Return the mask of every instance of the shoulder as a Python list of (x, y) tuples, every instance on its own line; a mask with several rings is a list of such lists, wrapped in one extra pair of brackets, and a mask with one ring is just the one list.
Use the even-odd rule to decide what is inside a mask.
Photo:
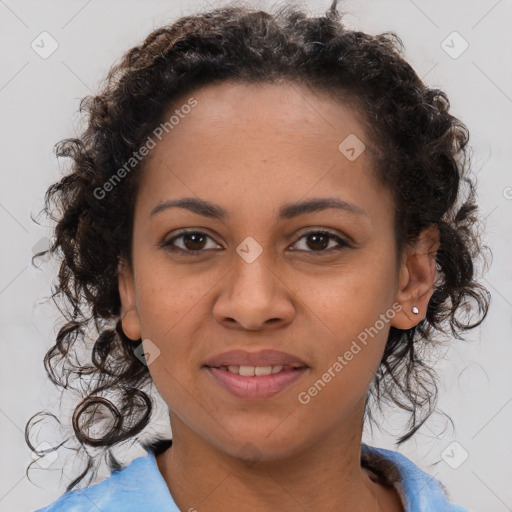
[(362, 460), (365, 464), (379, 473), (391, 484), (396, 488), (402, 499), (406, 512), (469, 512), (468, 510), (449, 501), (448, 494), (444, 486), (432, 476), (422, 470), (406, 456), (398, 452), (382, 448), (371, 447), (362, 443)]
[(57, 500), (45, 507), (34, 512), (96, 512), (100, 510), (104, 512), (112, 512), (122, 510), (126, 512), (133, 512), (143, 510), (150, 512), (154, 511), (169, 512), (179, 512), (159, 471), (153, 453), (149, 452), (146, 456), (135, 459), (122, 469), (112, 472), (108, 478), (92, 486), (82, 489), (78, 489), (65, 493)]

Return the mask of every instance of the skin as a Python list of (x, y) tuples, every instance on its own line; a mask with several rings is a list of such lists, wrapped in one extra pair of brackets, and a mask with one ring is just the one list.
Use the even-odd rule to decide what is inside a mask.
[[(397, 258), (393, 228), (394, 204), (390, 193), (376, 180), (368, 150), (351, 162), (337, 147), (352, 132), (369, 147), (369, 141), (357, 112), (319, 92), (287, 83), (256, 85), (223, 82), (193, 91), (198, 105), (156, 145), (147, 159), (135, 206), (132, 250), (133, 268), (123, 259), (118, 269), (124, 333), (134, 340), (143, 339), (145, 350), (156, 354), (149, 366), (150, 375), (169, 409), (174, 445), (156, 458), (158, 467), (181, 511), (217, 512), (228, 510), (259, 511), (340, 511), (403, 511), (397, 493), (371, 480), (369, 472), (359, 466), (365, 397), (382, 357), (390, 326), (406, 330), (423, 320), (435, 278), (435, 252), (438, 246), (438, 234), (429, 228)], [(306, 374), (279, 394), (265, 400), (241, 400), (221, 388), (203, 366), (209, 357), (240, 347), (252, 352), (269, 347), (297, 355), (310, 367)], [(403, 307), (306, 406), (298, 402), (298, 394), (309, 389), (380, 315), (393, 310), (393, 303)], [(364, 216), (333, 209), (307, 213), (293, 219), (277, 220), (278, 209), (283, 203), (334, 196), (362, 208)], [(150, 217), (151, 210), (162, 201), (190, 196), (210, 201), (228, 210), (230, 218), (222, 221), (205, 217), (182, 208), (170, 208)], [(172, 239), (181, 228), (194, 228), (209, 236), (198, 241), (183, 237), (173, 241), (176, 248), (203, 250), (199, 255), (172, 253), (161, 244)], [(249, 264), (235, 250), (248, 235), (262, 247), (262, 253)], [(325, 244), (302, 234), (316, 229), (328, 229), (354, 246), (340, 246), (335, 239), (325, 239)], [(170, 112), (187, 102), (188, 96), (174, 103)], [(412, 305), (420, 309), (418, 316), (411, 313)]]

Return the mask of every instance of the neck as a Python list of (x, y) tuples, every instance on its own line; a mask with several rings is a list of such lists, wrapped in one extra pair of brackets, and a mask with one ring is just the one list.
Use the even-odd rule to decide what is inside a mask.
[(380, 486), (370, 478), (370, 473), (361, 467), (361, 430), (356, 431), (356, 435), (348, 436), (342, 430), (329, 436), (322, 436), (321, 440), (285, 458), (273, 461), (270, 455), (261, 453), (251, 455), (249, 448), (243, 456), (233, 457), (191, 431), (177, 417), (171, 416), (173, 443), (171, 447), (156, 457), (159, 469), (169, 488), (175, 502), (180, 510), (208, 512), (221, 512), (240, 509), (242, 503), (244, 510), (263, 512), (295, 512), (299, 510), (321, 511), (342, 509), (346, 512), (372, 512), (381, 510), (379, 503), (383, 496)]

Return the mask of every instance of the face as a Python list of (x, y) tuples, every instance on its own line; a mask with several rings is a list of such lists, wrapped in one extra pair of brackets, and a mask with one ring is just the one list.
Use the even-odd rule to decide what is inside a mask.
[[(356, 111), (321, 94), (296, 85), (282, 84), (249, 85), (222, 83), (193, 91), (197, 105), (157, 142), (147, 159), (135, 206), (133, 236), (133, 267), (120, 265), (119, 279), (124, 331), (132, 340), (143, 339), (152, 379), (170, 411), (173, 430), (191, 433), (233, 456), (246, 445), (255, 445), (262, 459), (282, 458), (325, 439), (359, 430), (367, 391), (381, 360), (390, 326), (409, 328), (420, 320), (401, 308), (423, 305), (430, 295), (422, 282), (428, 265), (413, 280), (417, 260), (410, 259), (397, 266), (394, 232), (394, 205), (390, 194), (375, 178), (368, 150), (356, 157), (339, 143), (354, 135), (368, 147), (374, 143), (367, 136)], [(256, 352), (265, 349), (279, 350), (300, 359), (306, 367), (294, 381), (267, 398), (241, 397), (226, 389), (205, 365), (213, 357), (231, 350)], [(217, 206), (208, 212), (224, 210), (223, 218), (163, 203), (184, 198), (206, 201)], [(316, 199), (338, 200), (340, 207), (293, 208), (289, 205)], [(168, 115), (187, 102), (188, 96), (170, 110)]]

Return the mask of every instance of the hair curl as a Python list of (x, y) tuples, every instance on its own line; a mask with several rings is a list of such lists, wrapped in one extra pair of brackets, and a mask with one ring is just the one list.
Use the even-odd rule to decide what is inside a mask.
[[(335, 0), (324, 16), (314, 17), (292, 5), (282, 6), (273, 14), (245, 6), (227, 6), (204, 13), (182, 17), (173, 24), (153, 31), (140, 45), (131, 49), (110, 70), (100, 93), (81, 99), (80, 112), (87, 112), (87, 124), (80, 137), (63, 140), (55, 146), (57, 156), (72, 159), (71, 171), (46, 191), (44, 211), (56, 224), (52, 245), (47, 251), (59, 258), (60, 268), (52, 300), (62, 296), (70, 311), (61, 311), (66, 319), (44, 361), (49, 378), (64, 391), (88, 378), (83, 398), (73, 411), (72, 426), (81, 448), (102, 447), (108, 452), (110, 469), (120, 468), (111, 451), (114, 445), (135, 437), (149, 424), (153, 403), (145, 389), (151, 380), (147, 366), (133, 353), (139, 344), (126, 337), (121, 329), (117, 271), (120, 257), (131, 261), (131, 244), (134, 203), (143, 166), (143, 161), (100, 201), (93, 192), (121, 168), (162, 120), (172, 102), (201, 86), (229, 80), (241, 83), (272, 82), (284, 79), (356, 105), (375, 147), (372, 153), (378, 178), (392, 192), (396, 207), (395, 233), (399, 254), (405, 243), (414, 241), (420, 231), (434, 224), (439, 228), (440, 244), (436, 259), (438, 279), (424, 320), (408, 331), (391, 327), (383, 358), (368, 395), (412, 413), (408, 432), (399, 439), (397, 445), (410, 438), (433, 412), (437, 399), (436, 375), (420, 356), (423, 349), (437, 345), (438, 332), (462, 339), (462, 333), (479, 325), (487, 314), (491, 294), (475, 281), (477, 257), (482, 254), (474, 182), (469, 175), (467, 126), (449, 113), (449, 100), (443, 91), (426, 86), (402, 56), (403, 43), (394, 32), (371, 35), (344, 27)], [(89, 427), (104, 424), (109, 417), (115, 421), (99, 436), (90, 436)], [(93, 465), (90, 455), (86, 469), (66, 487), (68, 491), (76, 487)], [(77, 350), (89, 355), (89, 363), (81, 363), (76, 357)], [(29, 431), (36, 414), (27, 422), (25, 436), (30, 449)], [(473, 309), (478, 318), (471, 323), (467, 314)], [(365, 416), (372, 419), (367, 400)], [(94, 335), (85, 330), (94, 327)]]

